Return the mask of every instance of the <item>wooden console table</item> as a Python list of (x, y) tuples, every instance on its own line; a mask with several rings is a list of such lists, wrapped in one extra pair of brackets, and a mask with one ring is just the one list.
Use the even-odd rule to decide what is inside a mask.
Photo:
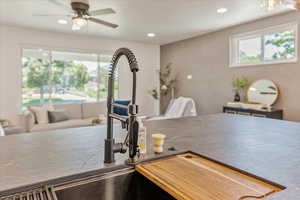
[(225, 113), (236, 114), (252, 116), (257, 117), (262, 117), (267, 118), (278, 119), (282, 120), (283, 118), (283, 110), (281, 109), (272, 109), (271, 111), (263, 110), (257, 110), (247, 109), (239, 108), (235, 107), (223, 106), (223, 112)]

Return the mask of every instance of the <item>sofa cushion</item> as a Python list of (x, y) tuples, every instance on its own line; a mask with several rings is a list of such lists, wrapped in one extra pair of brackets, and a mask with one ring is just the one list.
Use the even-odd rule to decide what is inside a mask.
[(86, 126), (90, 126), (92, 124), (88, 121), (86, 120), (76, 119), (72, 119), (74, 120), (69, 120), (61, 122), (46, 124), (38, 124), (34, 126), (31, 130), (31, 132), (47, 131), (59, 129), (72, 128), (74, 128)]
[(101, 115), (106, 114), (107, 106), (106, 100), (101, 102), (85, 103), (82, 104), (83, 119), (99, 117), (97, 116)]
[(79, 103), (69, 103), (67, 104), (55, 104), (54, 107), (56, 110), (63, 110), (63, 108), (66, 112), (66, 116), (67, 115), (69, 119), (82, 119), (82, 105)]
[(63, 110), (60, 110), (48, 111), (49, 122), (51, 123), (55, 123), (69, 120), (68, 115), (67, 117), (66, 112), (63, 108)]
[(33, 113), (34, 113), (36, 123), (39, 124), (47, 124), (49, 123), (48, 114), (48, 110), (52, 110), (46, 105), (42, 105), (44, 106), (30, 106), (28, 109)]

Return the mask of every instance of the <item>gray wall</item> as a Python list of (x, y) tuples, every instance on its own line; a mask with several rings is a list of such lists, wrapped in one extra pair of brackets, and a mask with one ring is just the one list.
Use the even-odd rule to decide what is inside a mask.
[[(197, 109), (199, 114), (208, 114), (221, 112), (223, 105), (227, 102), (233, 100), (233, 94), (231, 82), (234, 77), (244, 76), (248, 78), (251, 82), (258, 79), (266, 78), (274, 81), (278, 86), (280, 90), (280, 96), (274, 107), (284, 108), (284, 119), (295, 121), (300, 121), (300, 69), (299, 62), (287, 64), (278, 64), (233, 68), (229, 68), (229, 37), (234, 34), (252, 31), (276, 25), (292, 22), (298, 22), (300, 27), (300, 12), (292, 12), (280, 15), (233, 27), (216, 32), (174, 43), (165, 45), (161, 47), (161, 66), (164, 67), (167, 63), (172, 62), (174, 70), (178, 74), (179, 80), (177, 88), (176, 96), (184, 96), (191, 97), (196, 101)], [(160, 104), (163, 110), (167, 102), (164, 98)], [(187, 74), (192, 74), (194, 79), (190, 80), (187, 79)], [(300, 30), (297, 36), (300, 37)]]

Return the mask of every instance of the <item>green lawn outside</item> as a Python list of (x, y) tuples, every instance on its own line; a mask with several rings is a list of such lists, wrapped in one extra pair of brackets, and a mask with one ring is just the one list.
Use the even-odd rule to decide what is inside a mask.
[[(22, 98), (22, 107), (28, 107), (28, 106), (40, 104), (40, 97), (38, 96), (27, 96)], [(53, 97), (52, 99), (51, 97), (52, 103), (56, 104), (67, 103), (81, 103), (85, 101), (86, 100), (72, 99), (65, 99), (57, 97)], [(96, 99), (97, 97), (97, 92), (95, 91), (88, 91), (86, 94), (88, 97)], [(107, 97), (107, 90), (100, 90), (100, 99), (106, 99)], [(45, 103), (49, 102), (49, 96), (48, 93), (45, 97)], [(115, 93), (116, 99), (118, 96), (118, 88), (117, 90), (116, 88)], [(73, 92), (75, 92), (74, 90)]]
[[(23, 101), (22, 105), (25, 107), (27, 107), (33, 105), (40, 104), (40, 98), (36, 97), (26, 97), (28, 98), (24, 98)], [(63, 103), (64, 101), (63, 99), (59, 98), (52, 98), (52, 102), (55, 103)], [(49, 98), (45, 98), (45, 102), (49, 102)]]

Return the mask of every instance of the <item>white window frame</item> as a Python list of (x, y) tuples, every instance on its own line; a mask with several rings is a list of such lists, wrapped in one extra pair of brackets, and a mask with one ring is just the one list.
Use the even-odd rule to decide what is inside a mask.
[[(255, 31), (239, 34), (234, 35), (230, 37), (229, 53), (229, 67), (238, 67), (253, 66), (262, 65), (275, 64), (290, 63), (294, 63), (298, 62), (298, 26), (297, 22), (293, 22), (291, 23), (286, 24), (270, 27), (268, 28)], [(291, 29), (295, 31), (295, 57), (291, 59), (273, 60), (268, 61), (264, 60), (259, 62), (247, 63), (239, 63), (239, 48), (238, 44), (239, 40), (244, 39), (250, 38), (261, 37), (262, 39), (262, 43), (264, 43), (264, 39), (265, 35), (266, 35), (278, 32), (282, 32), (287, 30)], [(261, 48), (262, 55), (263, 57), (264, 51), (264, 45), (262, 45)]]

